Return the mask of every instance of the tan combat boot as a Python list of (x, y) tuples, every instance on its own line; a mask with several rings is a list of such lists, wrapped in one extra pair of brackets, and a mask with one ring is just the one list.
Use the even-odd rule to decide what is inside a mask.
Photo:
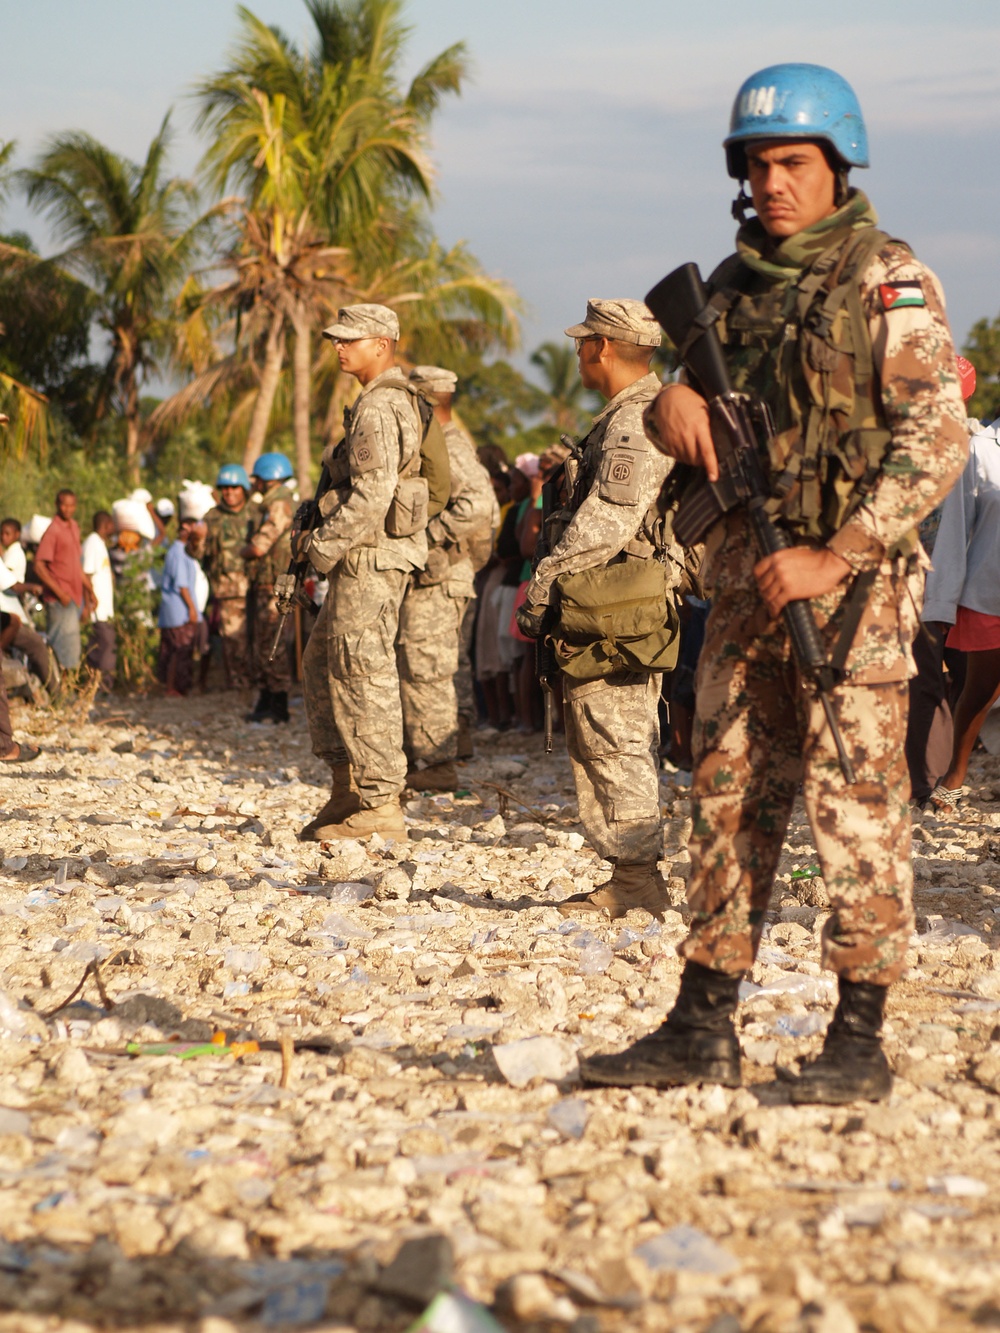
[(350, 764), (344, 763), (332, 766), (331, 796), (324, 806), (310, 822), (301, 829), (297, 836), (300, 841), (317, 841), (317, 831), (324, 826), (337, 823), (360, 810), (360, 799), (358, 793), (351, 788)]
[(318, 828), (315, 835), (316, 841), (327, 841), (340, 838), (350, 838), (365, 839), (375, 832), (385, 839), (405, 840), (407, 836), (401, 807), (397, 797), (381, 806), (359, 809), (338, 822), (327, 824)]
[(458, 785), (456, 766), (454, 762), (448, 761), (435, 764), (419, 770), (415, 769), (407, 772), (406, 783), (412, 791), (426, 791), (439, 792), (454, 791)]
[(574, 895), (557, 904), (558, 911), (565, 916), (572, 916), (601, 913), (615, 920), (625, 916), (629, 911), (638, 908), (643, 909), (662, 922), (665, 908), (670, 904), (666, 883), (654, 862), (639, 864), (616, 864), (612, 877), (589, 893)]

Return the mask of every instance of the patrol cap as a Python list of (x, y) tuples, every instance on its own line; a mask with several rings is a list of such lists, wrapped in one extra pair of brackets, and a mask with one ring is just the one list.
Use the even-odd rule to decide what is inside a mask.
[(441, 367), (423, 365), (414, 367), (410, 372), (409, 379), (411, 383), (431, 393), (453, 394), (457, 388), (458, 376), (453, 372)]
[(567, 328), (564, 332), (569, 337), (584, 338), (596, 335), (610, 339), (647, 347), (659, 347), (661, 340), (661, 331), (659, 325), (643, 301), (632, 299), (620, 299), (614, 300), (593, 298), (588, 300), (586, 317), (583, 323)]
[(395, 312), (386, 306), (375, 304), (360, 304), (339, 308), (337, 322), (323, 330), (323, 336), (333, 340), (353, 341), (371, 337), (383, 337), (398, 341), (400, 334), (398, 318)]

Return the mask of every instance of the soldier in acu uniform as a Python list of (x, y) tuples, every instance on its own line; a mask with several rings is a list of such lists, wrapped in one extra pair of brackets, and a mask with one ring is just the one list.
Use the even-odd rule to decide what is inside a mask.
[[(670, 464), (645, 438), (642, 415), (662, 384), (648, 366), (661, 338), (659, 327), (642, 301), (626, 300), (589, 300), (585, 322), (565, 331), (576, 340), (582, 382), (608, 399), (581, 445), (581, 461), (565, 465), (573, 477), (568, 506), (553, 519), (563, 530), (550, 553), (539, 561), (517, 617), (523, 631), (534, 638), (548, 621), (547, 608), (557, 616), (552, 633), (561, 652), (565, 729), (578, 795), (580, 817), (592, 846), (615, 867), (611, 878), (590, 893), (574, 895), (559, 906), (563, 914), (598, 913), (617, 919), (633, 908), (643, 908), (662, 919), (668, 893), (658, 867), (662, 846), (657, 763), (658, 707), (663, 670), (673, 665), (677, 651), (665, 626), (668, 589), (676, 582), (676, 564), (667, 559), (667, 537), (656, 504)], [(600, 599), (599, 583), (608, 581), (607, 601), (633, 602), (632, 589), (642, 596), (650, 574), (659, 581), (659, 601), (664, 610), (650, 661), (611, 661), (572, 649), (583, 646), (563, 618), (562, 603), (587, 571), (593, 583), (590, 597)], [(623, 613), (610, 605), (605, 632), (608, 640), (630, 635), (631, 605)]]
[[(800, 783), (832, 911), (823, 931), (823, 964), (838, 975), (839, 1001), (821, 1053), (787, 1084), (792, 1101), (830, 1103), (887, 1097), (892, 1078), (879, 1040), (888, 986), (900, 976), (913, 926), (908, 774), (904, 756), (908, 675), (926, 562), (915, 531), (960, 474), (968, 448), (964, 411), (940, 285), (904, 244), (877, 230), (875, 212), (862, 192), (848, 187), (848, 168), (868, 166), (865, 127), (855, 95), (840, 76), (819, 66), (782, 65), (752, 75), (736, 97), (726, 149), (730, 176), (749, 183), (756, 217), (740, 226), (736, 254), (712, 275), (706, 318), (714, 315), (736, 389), (759, 392), (774, 412), (777, 433), (760, 456), (771, 487), (770, 511), (794, 544), (762, 560), (755, 552), (745, 509), (718, 518), (707, 537), (703, 580), (713, 601), (697, 676), (690, 897), (693, 917), (678, 1000), (663, 1026), (620, 1054), (590, 1058), (584, 1073), (589, 1082), (662, 1086), (705, 1081), (737, 1085), (741, 1056), (733, 1022), (740, 981), (754, 963), (791, 808)], [(833, 701), (857, 782), (845, 781), (821, 706), (796, 671), (781, 610), (797, 599), (809, 599), (830, 660), (847, 671)], [(667, 386), (647, 415), (647, 429), (663, 451), (716, 477), (719, 471), (705, 401), (687, 385)], [(857, 632), (840, 635), (857, 610)]]
[(411, 575), (400, 615), (398, 651), (406, 749), (412, 765), (406, 783), (415, 790), (453, 791), (457, 782), (456, 766), (460, 729), (457, 678), (460, 667), (461, 634), (467, 606), (474, 596), (472, 542), (490, 523), (496, 502), (489, 475), (478, 459), (472, 441), (452, 418), (451, 405), (458, 381), (455, 373), (438, 367), (418, 366), (410, 374), (410, 382), (432, 399), (447, 447), (451, 481), (450, 498), (444, 509), (429, 521), (427, 529), (428, 552), (426, 568)]
[(241, 464), (224, 464), (220, 469), (216, 483), (220, 503), (207, 513), (205, 520), (207, 530), (202, 563), (210, 584), (214, 602), (217, 608), (225, 676), (227, 688), (246, 688), (250, 683), (250, 668), (248, 658), (247, 607), (249, 580), (243, 552), (251, 529), (251, 509), (248, 503), (251, 482)]
[(357, 377), (362, 392), (345, 415), (345, 437), (327, 456), (333, 486), (322, 501), (323, 523), (302, 537), (298, 552), (329, 578), (329, 590), (303, 658), (303, 687), (314, 754), (328, 762), (332, 776), (331, 799), (298, 836), (320, 840), (378, 834), (398, 840), (406, 836), (399, 796), (407, 778), (396, 645), (400, 606), (411, 574), (426, 564), (427, 483), (419, 476), (421, 424), (408, 383), (393, 359), (400, 330), (395, 312), (379, 304), (342, 307), (337, 322), (323, 333), (335, 343), (343, 372)]
[(293, 478), (293, 467), (285, 454), (272, 452), (260, 455), (253, 467), (252, 478), (261, 496), (256, 527), (242, 554), (250, 563), (252, 585), (255, 675), (261, 693), (248, 721), (289, 722), (288, 694), (292, 681), (290, 642), (290, 624), (286, 621), (283, 639), (271, 659), (271, 652), (281, 619), (274, 591), (276, 579), (286, 572), (291, 558), (290, 538), (296, 503), (290, 483)]

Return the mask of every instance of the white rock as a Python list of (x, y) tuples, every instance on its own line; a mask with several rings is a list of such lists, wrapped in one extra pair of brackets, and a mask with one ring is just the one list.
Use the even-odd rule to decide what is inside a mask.
[(505, 1079), (513, 1086), (518, 1088), (526, 1086), (533, 1078), (539, 1077), (551, 1081), (561, 1081), (576, 1075), (578, 1067), (576, 1051), (568, 1040), (552, 1036), (536, 1036), (493, 1046), (493, 1055)]

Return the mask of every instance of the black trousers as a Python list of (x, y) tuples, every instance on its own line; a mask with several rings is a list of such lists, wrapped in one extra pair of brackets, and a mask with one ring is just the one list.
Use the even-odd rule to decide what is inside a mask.
[[(922, 624), (912, 648), (918, 673), (909, 683), (909, 714), (905, 750), (910, 776), (913, 799), (921, 803), (926, 801), (937, 782), (949, 769), (953, 740), (953, 725), (951, 707), (955, 682), (950, 680), (945, 671), (945, 640), (949, 627), (935, 624)], [(948, 651), (948, 663), (951, 668), (953, 654)]]

